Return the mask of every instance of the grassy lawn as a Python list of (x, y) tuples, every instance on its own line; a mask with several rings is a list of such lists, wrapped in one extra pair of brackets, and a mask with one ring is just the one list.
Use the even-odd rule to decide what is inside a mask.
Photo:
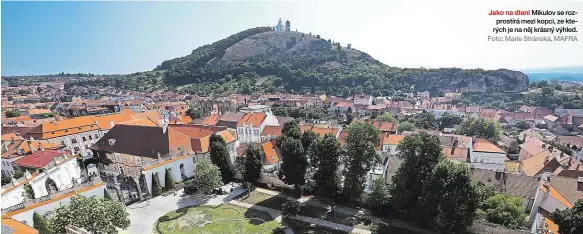
[(250, 192), (250, 196), (244, 197), (239, 201), (244, 202), (250, 204), (254, 204), (260, 206), (266, 207), (278, 210), (281, 210), (282, 205), (286, 200), (287, 198), (283, 196), (275, 196), (255, 191)]
[(272, 230), (280, 226), (276, 221), (272, 219), (270, 215), (262, 212), (247, 209), (227, 204), (224, 204), (217, 207), (200, 206), (187, 208), (183, 208), (168, 213), (160, 219), (154, 226), (154, 233), (169, 234), (194, 233), (196, 234), (209, 233), (272, 233)]

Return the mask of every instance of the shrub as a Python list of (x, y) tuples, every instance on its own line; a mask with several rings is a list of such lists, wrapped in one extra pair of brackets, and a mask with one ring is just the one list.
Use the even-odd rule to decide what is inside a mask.
[(306, 184), (302, 186), (303, 193), (308, 194), (314, 194), (317, 190), (317, 185), (315, 181), (309, 180)]
[(302, 206), (302, 204), (296, 200), (294, 199), (289, 199), (284, 203), (282, 205), (282, 209), (281, 209), (283, 217), (293, 217), (297, 215), (301, 212)]
[(174, 188), (175, 186), (175, 182), (171, 174), (171, 169), (169, 168), (167, 168), (165, 172), (165, 190), (169, 190)]
[(153, 173), (152, 176), (152, 197), (158, 196), (162, 194), (162, 190), (159, 183), (157, 173)]
[(166, 215), (162, 216), (157, 220), (160, 222), (165, 222), (170, 220), (170, 217)]

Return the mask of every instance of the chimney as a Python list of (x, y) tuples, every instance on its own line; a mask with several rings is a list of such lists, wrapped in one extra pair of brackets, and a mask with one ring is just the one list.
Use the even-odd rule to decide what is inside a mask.
[(164, 123), (163, 123), (161, 127), (162, 127), (163, 133), (164, 134), (166, 134), (168, 126), (168, 124)]
[(27, 142), (32, 153), (33, 153), (37, 150), (36, 149), (33, 145), (32, 142), (34, 141), (31, 140)]
[(544, 165), (546, 165), (549, 161), (549, 156), (546, 156), (544, 161)]
[(110, 121), (110, 126), (112, 129), (115, 125), (114, 121)]

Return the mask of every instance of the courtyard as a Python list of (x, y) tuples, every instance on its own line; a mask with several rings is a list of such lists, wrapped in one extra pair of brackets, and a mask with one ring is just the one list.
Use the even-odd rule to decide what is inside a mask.
[(223, 204), (216, 207), (206, 206), (201, 206), (182, 208), (168, 213), (161, 217), (154, 226), (153, 233), (168, 234), (193, 233), (199, 234), (208, 233), (272, 233), (272, 231), (281, 225), (268, 214), (258, 211), (235, 206), (228, 204)]

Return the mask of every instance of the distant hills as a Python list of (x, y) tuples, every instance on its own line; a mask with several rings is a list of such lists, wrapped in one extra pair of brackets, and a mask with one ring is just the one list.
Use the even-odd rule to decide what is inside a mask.
[(276, 91), (295, 92), (325, 92), (338, 94), (357, 93), (366, 93), (384, 95), (389, 95), (397, 90), (410, 90), (412, 86), (418, 91), (428, 91), (436, 93), (442, 90), (482, 90), (491, 89), (501, 91), (522, 91), (527, 89), (529, 81), (524, 73), (504, 69), (494, 70), (447, 68), (436, 69), (391, 67), (376, 60), (365, 52), (342, 46), (337, 42), (315, 35), (298, 32), (277, 32), (268, 27), (259, 27), (243, 31), (211, 44), (199, 47), (186, 56), (165, 61), (154, 70), (164, 72), (164, 82), (177, 89), (196, 93), (253, 92), (272, 92)]
[(364, 52), (344, 46), (338, 42), (315, 35), (299, 32), (287, 32), (273, 31), (271, 27), (258, 27), (239, 32), (219, 41), (194, 49), (189, 55), (164, 61), (152, 71), (141, 72), (115, 77), (107, 76), (72, 81), (67, 87), (82, 86), (111, 86), (149, 92), (157, 90), (171, 90), (184, 93), (192, 93), (203, 95), (232, 93), (279, 92), (309, 93), (322, 92), (337, 95), (349, 95), (359, 93), (379, 95), (391, 95), (396, 91), (424, 91), (428, 91), (434, 95), (445, 90), (469, 90), (493, 92), (524, 91), (529, 87), (529, 80), (527, 75), (521, 72), (504, 69), (492, 70), (449, 68), (432, 69), (420, 68), (397, 68), (381, 63)]
[(564, 67), (557, 67), (541, 68), (523, 69), (522, 71), (526, 73), (532, 81), (545, 80), (550, 80), (555, 79), (565, 81), (576, 81), (583, 82), (583, 66), (568, 66)]

